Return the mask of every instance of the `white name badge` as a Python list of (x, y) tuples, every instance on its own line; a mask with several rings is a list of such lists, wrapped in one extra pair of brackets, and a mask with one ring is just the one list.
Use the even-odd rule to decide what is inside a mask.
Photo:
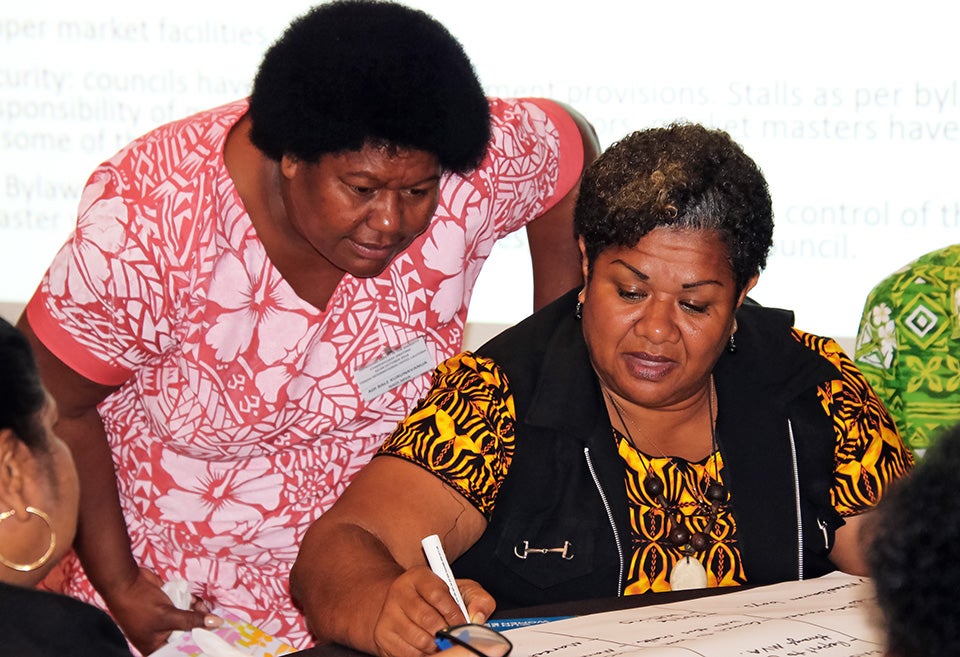
[(405, 382), (433, 369), (435, 365), (424, 338), (420, 337), (398, 348), (388, 352), (376, 360), (356, 370), (355, 379), (364, 400), (369, 401)]

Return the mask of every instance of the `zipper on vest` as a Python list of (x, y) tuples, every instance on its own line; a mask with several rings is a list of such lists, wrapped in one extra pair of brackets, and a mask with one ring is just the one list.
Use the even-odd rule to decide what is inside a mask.
[(798, 550), (798, 580), (804, 580), (803, 538), (803, 522), (801, 508), (801, 501), (799, 479), (798, 463), (794, 433), (792, 427), (792, 423), (788, 418), (788, 429), (791, 451), (794, 486), (795, 507), (797, 522)]
[(617, 597), (622, 597), (623, 593), (624, 561), (623, 551), (618, 531), (610, 505), (598, 477), (593, 464), (588, 447), (584, 447), (584, 454), (587, 466), (591, 476), (600, 496), (608, 518), (614, 537), (619, 558), (619, 570), (617, 592)]

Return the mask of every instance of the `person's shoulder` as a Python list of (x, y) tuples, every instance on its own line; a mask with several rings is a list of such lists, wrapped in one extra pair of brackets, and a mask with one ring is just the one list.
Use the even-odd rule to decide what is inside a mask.
[[(222, 194), (223, 151), (228, 133), (247, 111), (247, 101), (242, 100), (201, 112), (160, 126), (131, 142), (102, 164), (92, 173), (85, 186), (78, 212), (81, 216), (93, 211), (95, 217), (105, 216), (125, 224), (137, 218), (158, 216), (158, 212), (123, 211), (118, 213), (118, 200), (126, 209), (158, 205), (173, 207), (158, 201), (159, 197), (191, 195), (207, 204)], [(192, 212), (182, 216), (194, 219), (215, 215), (198, 211), (192, 206)], [(172, 229), (182, 231), (184, 226), (171, 224)]]
[(914, 266), (932, 266), (950, 268), (960, 268), (960, 243), (956, 243), (927, 253), (917, 259), (911, 264)]
[(491, 119), (494, 127), (493, 134), (494, 141), (498, 138), (498, 131), (510, 126), (527, 131), (556, 134), (563, 136), (576, 132), (577, 128), (570, 110), (560, 102), (548, 98), (536, 97), (503, 98), (498, 97), (489, 97)]
[(722, 358), (721, 362), (729, 364), (736, 363), (741, 372), (759, 380), (767, 380), (782, 385), (789, 381), (813, 384), (836, 378), (839, 374), (839, 363), (836, 352), (842, 353), (842, 349), (835, 340), (799, 330), (794, 325), (794, 313), (789, 310), (764, 306), (752, 302), (743, 304), (737, 313), (738, 329), (734, 337), (738, 349), (728, 358)]
[(838, 341), (831, 337), (819, 335), (794, 327), (791, 332), (794, 339), (801, 345), (807, 349), (830, 362), (839, 369), (843, 365), (850, 361), (849, 358)]
[(105, 163), (120, 168), (140, 163), (145, 157), (150, 157), (154, 169), (168, 170), (187, 160), (197, 163), (202, 160), (213, 164), (220, 160), (224, 143), (229, 132), (247, 111), (248, 102), (244, 99), (195, 113), (158, 126), (130, 142)]
[(918, 285), (928, 285), (939, 280), (951, 281), (960, 280), (960, 244), (955, 244), (929, 252), (904, 265), (888, 275), (874, 286), (870, 293), (870, 298), (875, 299), (902, 292)]
[(824, 356), (832, 355), (838, 351), (842, 353), (842, 348), (834, 338), (815, 334), (796, 327), (794, 314), (791, 310), (763, 306), (756, 303), (745, 303), (737, 313), (738, 326), (764, 339), (769, 347), (777, 343), (797, 343), (809, 350)]
[(490, 109), (491, 116), (495, 119), (501, 119), (512, 116), (515, 112), (526, 112), (536, 108), (542, 111), (551, 109), (555, 103), (546, 99), (530, 97), (507, 97), (491, 96), (487, 98)]
[[(99, 609), (74, 598), (54, 593), (18, 587), (0, 583), (0, 633), (4, 649), (14, 651), (1, 654), (50, 655), (96, 655), (100, 657), (132, 657), (122, 633), (106, 613)], [(18, 653), (17, 646), (24, 651)]]
[(762, 305), (748, 298), (736, 312), (738, 331), (755, 332), (765, 337), (770, 338), (782, 337), (788, 334), (794, 323), (794, 313), (790, 310)]

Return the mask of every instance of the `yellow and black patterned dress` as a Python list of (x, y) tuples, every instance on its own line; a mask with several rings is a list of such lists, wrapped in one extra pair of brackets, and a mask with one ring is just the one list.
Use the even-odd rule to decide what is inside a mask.
[[(401, 457), (424, 467), (456, 489), (489, 518), (496, 504), (498, 490), (508, 473), (515, 446), (516, 415), (509, 385), (496, 362), (467, 352), (444, 362), (437, 370), (431, 392), (383, 445), (380, 453)], [(654, 457), (636, 450), (627, 438), (614, 431), (611, 437), (624, 464), (624, 482), (630, 513), (630, 547), (624, 595), (669, 590), (670, 573), (682, 554), (666, 537), (672, 523), (680, 519), (691, 533), (710, 530), (710, 548), (695, 555), (707, 570), (708, 586), (735, 586), (747, 583), (738, 546), (736, 519), (727, 506), (721, 506), (714, 523), (709, 523), (709, 505), (703, 494), (711, 482), (723, 483), (723, 459), (719, 451), (696, 463), (673, 457)], [(836, 438), (834, 480), (831, 492), (831, 503), (841, 516), (856, 515), (877, 504), (885, 485), (908, 471), (912, 461), (887, 413), (856, 367), (833, 340), (794, 330), (793, 335), (798, 342), (832, 362), (840, 372), (840, 377), (819, 387), (818, 395), (825, 414), (832, 418)], [(665, 514), (663, 506), (644, 491), (643, 480), (651, 470), (666, 484), (662, 496), (670, 509), (677, 509), (683, 518)]]

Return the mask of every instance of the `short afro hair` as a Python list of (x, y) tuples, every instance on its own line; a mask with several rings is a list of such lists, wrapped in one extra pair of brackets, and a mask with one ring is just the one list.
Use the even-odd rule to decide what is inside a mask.
[(765, 266), (773, 235), (772, 205), (766, 181), (755, 163), (727, 133), (694, 124), (673, 124), (666, 127), (635, 132), (609, 147), (584, 173), (575, 210), (575, 231), (584, 241), (589, 271), (598, 254), (610, 247), (633, 247), (648, 233), (659, 227), (717, 231), (726, 245), (737, 288), (741, 290)]
[(885, 621), (889, 654), (895, 654), (899, 657), (921, 657), (956, 654), (960, 624), (960, 611), (956, 597), (960, 587), (960, 569), (955, 565), (960, 557), (960, 496), (956, 493), (960, 487), (960, 424), (941, 434), (911, 474), (896, 483), (880, 502), (867, 527), (869, 534), (867, 560), (876, 591), (876, 596)]
[(275, 161), (287, 155), (312, 163), (326, 154), (362, 149), (365, 145), (386, 146), (415, 149), (434, 154), (443, 170), (460, 173), (468, 172), (482, 161), (490, 136), (489, 105), (472, 66), (458, 41), (437, 21), (425, 13), (398, 4), (368, 0), (345, 0), (317, 6), (293, 22), (267, 52), (256, 75), (250, 100), (251, 138), (255, 146)]

